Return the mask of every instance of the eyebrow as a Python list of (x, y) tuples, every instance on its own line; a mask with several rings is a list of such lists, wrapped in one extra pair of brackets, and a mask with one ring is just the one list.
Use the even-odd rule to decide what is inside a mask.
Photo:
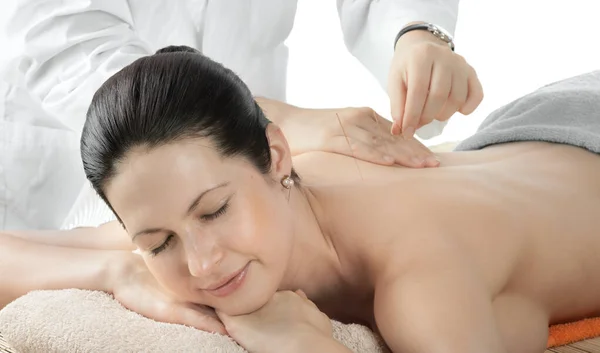
[[(198, 195), (192, 202), (188, 208), (186, 212), (186, 216), (189, 216), (197, 207), (204, 196), (210, 192), (223, 187), (229, 185), (229, 182), (225, 182), (205, 190)], [(169, 232), (163, 228), (149, 228), (135, 233), (132, 240), (141, 235), (145, 235), (162, 232)]]

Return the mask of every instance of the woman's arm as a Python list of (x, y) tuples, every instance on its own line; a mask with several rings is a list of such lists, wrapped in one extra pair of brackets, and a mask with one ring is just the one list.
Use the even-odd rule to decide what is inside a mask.
[(303, 291), (299, 290), (295, 292), (289, 291), (277, 291), (268, 302), (256, 311), (245, 314), (233, 316), (217, 311), (217, 314), (225, 326), (228, 333), (234, 340), (248, 351), (265, 353), (276, 352), (318, 352), (347, 353), (352, 352), (333, 338), (331, 319), (319, 310), (315, 304), (309, 300)]
[(67, 247), (83, 249), (110, 250), (127, 250), (132, 251), (136, 249), (127, 233), (117, 221), (113, 221), (104, 224), (98, 227), (87, 227), (77, 228), (67, 231), (15, 231), (5, 232), (5, 234), (30, 242), (55, 246)]
[(121, 264), (119, 260), (124, 251), (116, 251), (81, 249), (70, 248), (38, 243), (15, 237), (5, 233), (0, 233), (0, 308), (32, 290), (42, 290), (74, 288), (112, 292), (111, 284), (114, 276), (118, 276)]
[(53, 290), (74, 288), (78, 289), (103, 291), (112, 294), (125, 307), (146, 317), (163, 322), (186, 325), (210, 332), (226, 333), (222, 325), (208, 308), (179, 301), (172, 297), (160, 286), (147, 269), (141, 257), (129, 251), (81, 249), (48, 245), (29, 241), (0, 232), (0, 309), (19, 297), (33, 290)]
[(316, 352), (339, 353), (351, 353), (352, 351), (341, 343), (333, 338), (325, 335), (319, 334), (311, 334), (313, 335), (299, 336), (295, 344), (286, 351), (290, 353), (297, 352), (301, 353), (308, 352)]
[(461, 259), (455, 258), (454, 254), (449, 255), (450, 251), (422, 254), (402, 270), (402, 274), (388, 277), (388, 281), (377, 285), (375, 297), (375, 314), (378, 327), (384, 339), (393, 352), (434, 353), (442, 352), (447, 353), (505, 353), (506, 351), (497, 328), (491, 300), (481, 281)]

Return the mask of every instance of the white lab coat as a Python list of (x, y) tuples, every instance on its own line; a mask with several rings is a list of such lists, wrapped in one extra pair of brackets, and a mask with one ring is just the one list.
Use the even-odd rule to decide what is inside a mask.
[[(88, 105), (95, 90), (111, 75), (136, 59), (169, 45), (188, 45), (199, 49), (208, 56), (235, 71), (248, 85), (254, 94), (285, 101), (286, 71), (288, 51), (284, 43), (292, 28), (296, 10), (296, 0), (179, 0), (19, 0), (4, 6), (6, 44), (0, 59), (0, 199), (0, 229), (31, 228), (55, 228), (60, 226), (85, 182), (79, 155), (79, 138)], [(338, 0), (337, 4), (346, 46), (373, 74), (385, 89), (393, 49), (393, 41), (399, 29), (410, 21), (426, 21), (439, 24), (453, 34), (458, 10), (458, 0)]]

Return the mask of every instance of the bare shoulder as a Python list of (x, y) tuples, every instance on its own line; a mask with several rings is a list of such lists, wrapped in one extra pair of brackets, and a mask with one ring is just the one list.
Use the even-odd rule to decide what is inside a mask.
[[(345, 255), (355, 257), (363, 257), (375, 274), (380, 274), (384, 265), (405, 257), (402, 252), (413, 252), (417, 248), (423, 248), (419, 235), (426, 229), (438, 227), (441, 223), (431, 222), (431, 214), (443, 213), (443, 202), (432, 202), (436, 195), (436, 188), (442, 187), (434, 170), (422, 170), (376, 165), (355, 160), (344, 156), (318, 152), (304, 155), (295, 159), (295, 165), (302, 179), (302, 184), (308, 187), (318, 200), (334, 232), (335, 242)], [(433, 231), (429, 234), (436, 234), (440, 231)], [(431, 177), (423, 177), (424, 173)]]
[(326, 184), (354, 183), (367, 181), (380, 180), (383, 178), (398, 177), (398, 171), (408, 169), (400, 166), (387, 166), (379, 165), (363, 161), (339, 154), (318, 151), (314, 151), (296, 156), (292, 159), (296, 170), (308, 185), (313, 183)]
[[(428, 232), (424, 232), (422, 239), (425, 246), (413, 249), (413, 253), (404, 253), (405, 257), (391, 262), (376, 283), (375, 289), (374, 312), (379, 330), (393, 352), (409, 351), (420, 352), (502, 352), (500, 339), (495, 329), (495, 322), (492, 307), (492, 297), (485, 283), (471, 264), (468, 257), (463, 256), (461, 247), (447, 238), (433, 234), (427, 239)], [(437, 340), (430, 340), (433, 335)]]

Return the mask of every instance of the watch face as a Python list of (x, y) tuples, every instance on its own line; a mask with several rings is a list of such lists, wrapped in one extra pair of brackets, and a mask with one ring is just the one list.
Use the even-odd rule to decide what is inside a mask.
[(436, 26), (432, 24), (428, 24), (428, 31), (429, 31), (435, 36), (448, 44), (450, 48), (454, 51), (454, 45), (452, 36), (450, 34), (440, 27)]
[(444, 41), (448, 43), (452, 42), (452, 37), (445, 30), (440, 27), (433, 25), (428, 25), (428, 30), (437, 37)]

